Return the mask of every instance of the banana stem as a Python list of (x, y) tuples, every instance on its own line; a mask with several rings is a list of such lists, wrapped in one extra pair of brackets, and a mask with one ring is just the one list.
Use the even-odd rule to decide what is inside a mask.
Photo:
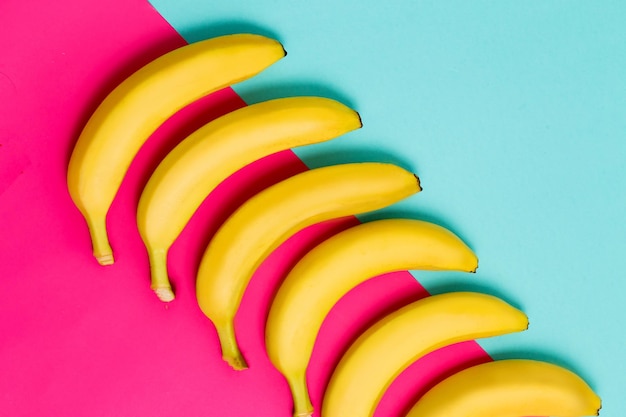
[(308, 390), (305, 373), (304, 372), (296, 377), (291, 377), (287, 380), (292, 393), (294, 408), (294, 417), (310, 417), (313, 413), (313, 409)]
[(222, 357), (234, 370), (243, 370), (249, 368), (239, 349), (236, 339), (234, 329), (234, 320), (230, 320), (225, 323), (219, 324), (216, 323), (216, 327), (222, 351)]
[(88, 227), (90, 232), (92, 243), (94, 256), (100, 265), (110, 265), (114, 263), (114, 259), (111, 247), (109, 243), (106, 227), (106, 216), (94, 218), (87, 218)]
[(167, 250), (161, 249), (157, 249), (155, 250), (150, 250), (149, 255), (151, 278), (151, 287), (161, 301), (168, 302), (172, 301), (175, 297), (170, 283), (167, 271)]

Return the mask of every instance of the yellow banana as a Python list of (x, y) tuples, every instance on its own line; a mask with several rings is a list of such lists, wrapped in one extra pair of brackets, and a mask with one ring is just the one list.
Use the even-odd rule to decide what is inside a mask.
[(403, 270), (454, 270), (474, 272), (478, 265), (478, 260), (469, 247), (451, 231), (429, 222), (405, 219), (386, 219), (361, 224), (334, 235), (311, 250), (293, 268), (280, 286), (271, 306), (266, 325), (266, 346), (270, 360), (286, 378), (292, 391), (296, 415), (313, 412), (306, 384), (306, 371), (317, 335), (324, 319), (338, 300), (353, 288), (370, 278), (385, 273)]
[(138, 205), (138, 227), (149, 253), (153, 288), (162, 301), (171, 301), (174, 297), (167, 273), (166, 260), (168, 250), (198, 207), (211, 191), (225, 179), (239, 169), (256, 160), (284, 149), (325, 141), (361, 127), (359, 115), (353, 110), (334, 100), (318, 97), (293, 97), (266, 101), (245, 107), (218, 118), (202, 127), (184, 140), (167, 155), (154, 172), (144, 189)]
[(215, 38), (187, 45), (170, 52), (154, 60), (131, 75), (111, 92), (98, 107), (89, 119), (77, 141), (69, 163), (67, 178), (70, 195), (86, 220), (91, 234), (94, 255), (100, 264), (107, 265), (114, 261), (106, 230), (106, 215), (130, 164), (138, 151), (154, 130), (177, 111), (203, 96), (253, 76), (285, 56), (284, 49), (279, 42), (262, 36), (249, 34), (234, 34)]
[(471, 417), (475, 416), (488, 417), (515, 416), (551, 416), (570, 417), (598, 415), (601, 407), (601, 400), (591, 388), (576, 374), (562, 367), (546, 362), (522, 359), (510, 359), (488, 362), (465, 369), (443, 380), (423, 395), (408, 413), (406, 417)]
[(419, 358), (439, 348), (458, 342), (525, 330), (529, 323), (524, 313), (493, 296), (469, 292), (453, 292), (427, 297), (410, 304), (384, 317), (358, 337), (342, 357), (332, 375), (324, 395), (321, 414), (325, 417), (371, 417), (384, 392), (400, 373)]
[(352, 163), (313, 169), (296, 175), (267, 188), (247, 201), (227, 219), (216, 233), (202, 257), (197, 277), (197, 299), (202, 310), (216, 327), (221, 344), (224, 359), (236, 369), (247, 368), (236, 341), (233, 322), (245, 289), (255, 270), (270, 253), (294, 233), (310, 225), (327, 220), (383, 208), (420, 191), (419, 181), (415, 175), (395, 165), (380, 163)]

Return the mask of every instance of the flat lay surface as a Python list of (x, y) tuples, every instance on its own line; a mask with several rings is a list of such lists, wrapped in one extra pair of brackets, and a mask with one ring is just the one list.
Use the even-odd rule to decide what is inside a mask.
[[(134, 416), (290, 416), (290, 390), (264, 353), (262, 327), (273, 291), (294, 262), (319, 241), (359, 221), (348, 217), (303, 230), (272, 254), (255, 275), (235, 322), (251, 369), (237, 373), (222, 361), (214, 327), (198, 308), (194, 292), (195, 272), (206, 244), (221, 222), (248, 197), (273, 183), (310, 168), (355, 161), (393, 162), (419, 175), (423, 191), (390, 207), (358, 218), (362, 221), (388, 217), (405, 217), (433, 221), (457, 233), (479, 256), (477, 274), (411, 271), (376, 278), (351, 293), (331, 313), (312, 358), (317, 365), (309, 374), (312, 399), (318, 405), (332, 368), (342, 350), (364, 325), (385, 311), (424, 296), (454, 290), (472, 290), (497, 295), (527, 313), (530, 323), (529, 331), (450, 346), (429, 356), (400, 376), (377, 409), (377, 416), (401, 415), (436, 373), (498, 358), (539, 358), (567, 367), (582, 376), (603, 399), (602, 417), (619, 417), (626, 412), (621, 393), (626, 384), (622, 322), (626, 315), (622, 293), (626, 289), (620, 262), (626, 250), (626, 195), (626, 27), (626, 6), (620, 2), (461, 2), (399, 1), (392, 6), (371, 2), (321, 0), (312, 4), (261, 1), (135, 0), (90, 3), (68, 0), (54, 4), (8, 0), (0, 8), (0, 262), (5, 284), (0, 299), (0, 415)], [(67, 192), (66, 173), (70, 152), (86, 120), (109, 90), (144, 63), (187, 43), (234, 32), (253, 32), (282, 41), (288, 56), (258, 76), (198, 101), (172, 117), (154, 134), (133, 163), (107, 218), (116, 264), (103, 268), (93, 259), (87, 226)], [(168, 150), (194, 130), (223, 113), (263, 100), (294, 95), (317, 95), (334, 98), (359, 111), (364, 127), (332, 141), (274, 154), (239, 171), (213, 192), (172, 248), (169, 268), (178, 298), (165, 305), (149, 290), (149, 261), (136, 226), (136, 203), (151, 171)]]

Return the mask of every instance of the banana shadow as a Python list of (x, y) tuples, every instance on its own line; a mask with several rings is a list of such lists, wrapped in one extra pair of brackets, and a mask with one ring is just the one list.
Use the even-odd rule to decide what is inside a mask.
[(224, 19), (226, 20), (214, 21), (208, 24), (199, 23), (191, 26), (180, 33), (186, 41), (190, 43), (225, 35), (241, 33), (247, 33), (260, 35), (281, 41), (280, 37), (276, 32), (271, 30), (267, 27), (256, 24), (252, 22), (240, 19)]
[[(354, 136), (359, 134), (359, 131), (349, 132), (345, 137), (337, 139), (334, 145), (333, 149), (311, 146), (307, 149), (307, 153), (302, 158), (304, 163), (311, 169), (330, 165), (352, 163), (373, 162), (377, 162), (394, 164), (411, 172), (418, 172), (413, 162), (397, 153), (393, 153), (383, 148), (372, 145), (364, 144), (365, 145), (346, 143), (355, 140)], [(294, 150), (298, 155), (298, 148)]]
[[(300, 96), (313, 96), (324, 97), (335, 100), (357, 111), (359, 110), (357, 104), (347, 95), (331, 85), (314, 80), (304, 79), (295, 79), (289, 76), (289, 81), (272, 82), (266, 81), (263, 85), (247, 87), (242, 83), (243, 90), (241, 94), (245, 101), (250, 104), (277, 98)], [(285, 59), (289, 58), (288, 54)], [(275, 65), (280, 65), (280, 62)]]
[[(440, 276), (434, 284), (428, 286), (428, 290), (432, 295), (453, 292), (476, 292), (491, 295), (501, 299), (517, 309), (524, 310), (521, 302), (510, 295), (500, 290), (483, 283), (472, 279), (472, 277), (467, 278), (467, 274), (463, 277), (456, 274), (449, 274), (449, 276)], [(419, 270), (414, 273), (418, 275)], [(441, 275), (441, 273), (436, 274)]]

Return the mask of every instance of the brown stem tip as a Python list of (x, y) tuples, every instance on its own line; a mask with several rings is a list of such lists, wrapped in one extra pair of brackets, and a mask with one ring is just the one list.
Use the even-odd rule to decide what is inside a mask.
[(417, 174), (413, 174), (417, 182), (417, 185), (419, 189), (419, 191), (423, 191), (423, 187), (422, 187), (420, 179)]

